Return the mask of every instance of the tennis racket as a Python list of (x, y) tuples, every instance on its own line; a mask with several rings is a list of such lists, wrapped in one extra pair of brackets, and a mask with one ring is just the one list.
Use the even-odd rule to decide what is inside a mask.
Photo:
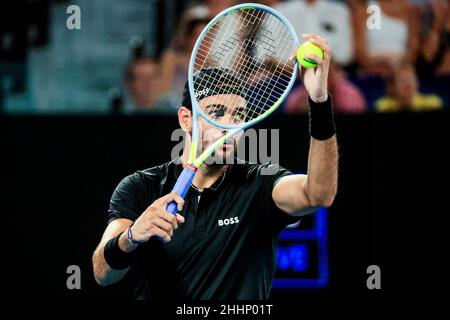
[[(266, 118), (276, 110), (287, 96), (295, 80), (297, 72), (297, 61), (289, 59), (298, 47), (298, 38), (291, 24), (276, 10), (260, 4), (247, 3), (231, 7), (218, 14), (204, 29), (196, 41), (190, 60), (188, 72), (188, 84), (191, 101), (193, 122), (191, 143), (188, 163), (179, 177), (172, 191), (184, 198), (199, 167), (215, 150), (236, 134)], [(199, 142), (198, 121), (200, 117), (226, 133), (204, 150), (198, 150)], [(222, 105), (205, 106), (201, 101), (206, 97), (226, 95), (226, 106)], [(173, 201), (167, 205), (166, 211), (177, 214), (177, 203)]]

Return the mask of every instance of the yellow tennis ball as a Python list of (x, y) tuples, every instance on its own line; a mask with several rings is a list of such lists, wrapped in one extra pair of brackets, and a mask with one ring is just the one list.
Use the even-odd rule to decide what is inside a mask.
[(308, 68), (313, 68), (317, 66), (317, 62), (313, 59), (312, 59), (305, 57), (305, 55), (310, 54), (314, 54), (322, 58), (323, 60), (324, 54), (324, 53), (322, 49), (318, 46), (308, 41), (308, 42), (303, 43), (298, 49), (297, 54), (297, 59), (298, 61), (303, 67)]

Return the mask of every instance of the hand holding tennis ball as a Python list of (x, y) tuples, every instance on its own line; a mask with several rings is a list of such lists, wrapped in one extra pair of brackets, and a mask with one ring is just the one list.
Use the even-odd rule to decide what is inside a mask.
[(317, 62), (314, 56), (319, 56), (322, 60), (324, 57), (324, 53), (322, 49), (318, 46), (309, 41), (305, 42), (301, 45), (300, 46), (297, 51), (297, 59), (298, 61), (303, 67), (308, 68), (313, 68), (318, 66)]
[(328, 96), (328, 75), (332, 54), (332, 50), (325, 38), (315, 34), (303, 34), (302, 37), (306, 42), (299, 47), (296, 52), (294, 51), (291, 59), (295, 60), (295, 56), (297, 56), (298, 63), (304, 68), (299, 68), (301, 73), (304, 86), (312, 100), (319, 103), (327, 100)]

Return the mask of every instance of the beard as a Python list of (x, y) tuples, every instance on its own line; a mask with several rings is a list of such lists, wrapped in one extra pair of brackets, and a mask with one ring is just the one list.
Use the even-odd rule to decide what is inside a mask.
[[(223, 145), (218, 147), (205, 161), (205, 164), (213, 170), (215, 169), (219, 170), (221, 168), (225, 165), (233, 164), (235, 162), (235, 158), (237, 154), (237, 142), (233, 139), (227, 140), (227, 144), (232, 144), (232, 147)], [(215, 142), (213, 141), (202, 141), (201, 152), (205, 151), (208, 146)]]

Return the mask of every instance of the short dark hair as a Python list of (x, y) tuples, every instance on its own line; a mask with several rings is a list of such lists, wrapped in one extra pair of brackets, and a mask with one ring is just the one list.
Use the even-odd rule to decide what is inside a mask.
[[(234, 94), (239, 95), (246, 99), (246, 91), (241, 78), (230, 70), (225, 68), (204, 68), (194, 74), (194, 88), (198, 101), (209, 96), (220, 94)], [(183, 92), (182, 105), (191, 110), (192, 110), (191, 98), (189, 90), (188, 81), (186, 81)], [(209, 80), (213, 77), (214, 81)]]

